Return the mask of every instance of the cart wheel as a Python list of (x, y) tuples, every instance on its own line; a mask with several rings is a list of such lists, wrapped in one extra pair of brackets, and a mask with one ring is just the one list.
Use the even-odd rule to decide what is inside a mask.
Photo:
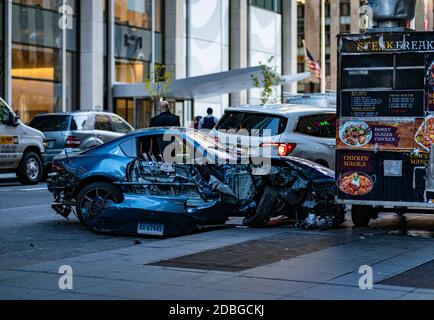
[(373, 216), (374, 207), (370, 206), (354, 205), (352, 207), (352, 220), (355, 226), (358, 227), (364, 227), (368, 226), (370, 221)]

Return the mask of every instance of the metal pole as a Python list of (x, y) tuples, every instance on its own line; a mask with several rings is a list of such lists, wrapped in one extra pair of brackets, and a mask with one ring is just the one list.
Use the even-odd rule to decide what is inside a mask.
[[(62, 61), (61, 68), (62, 69), (61, 76), (61, 110), (62, 112), (66, 112), (66, 47), (67, 43), (66, 39), (67, 35), (67, 30), (66, 26), (63, 26), (62, 31), (62, 39), (61, 60)], [(63, 0), (62, 3), (62, 18), (65, 18), (64, 14), (67, 14), (66, 8), (67, 2), (66, 4), (66, 0)], [(59, 110), (54, 110), (57, 111)]]
[[(151, 75), (154, 75), (155, 69), (155, 47), (156, 49), (155, 42), (155, 0), (152, 0), (152, 8), (151, 19), (152, 23), (151, 30), (151, 65), (150, 67)], [(151, 80), (153, 81), (155, 80), (153, 76)]]
[(325, 39), (326, 35), (325, 28), (325, 0), (321, 0), (321, 93), (325, 93), (326, 91), (326, 68)]
[(107, 80), (108, 84), (107, 93), (108, 95), (107, 100), (108, 108), (109, 112), (114, 112), (113, 99), (113, 88), (115, 80), (115, 70), (114, 47), (114, 39), (115, 35), (114, 28), (115, 28), (114, 23), (115, 23), (114, 12), (115, 7), (114, 4), (114, 0), (108, 0), (108, 5), (107, 12), (108, 16), (107, 23), (108, 27), (107, 34), (108, 32), (107, 41), (107, 57), (108, 71)]
[(5, 101), (12, 107), (12, 76), (11, 72), (12, 68), (12, 0), (7, 0), (5, 5), (6, 21), (5, 27), (6, 31), (5, 54), (5, 77), (6, 75), (5, 84)]

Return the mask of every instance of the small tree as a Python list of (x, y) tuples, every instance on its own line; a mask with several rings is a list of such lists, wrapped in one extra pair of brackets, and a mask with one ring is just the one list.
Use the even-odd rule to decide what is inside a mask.
[(268, 103), (272, 103), (277, 101), (277, 98), (273, 99), (270, 99), (274, 92), (274, 87), (279, 85), (279, 78), (277, 75), (277, 66), (271, 64), (274, 59), (273, 56), (268, 59), (266, 65), (261, 62), (259, 63), (261, 70), (261, 75), (262, 79), (254, 75), (251, 75), (252, 80), (255, 87), (261, 90), (260, 98), (262, 106)]
[(162, 100), (164, 96), (168, 91), (173, 81), (173, 73), (167, 70), (166, 66), (164, 65), (155, 64), (154, 71), (150, 73), (150, 78), (145, 81), (145, 89), (150, 96), (152, 101), (153, 109), (153, 114), (156, 114), (158, 103)]

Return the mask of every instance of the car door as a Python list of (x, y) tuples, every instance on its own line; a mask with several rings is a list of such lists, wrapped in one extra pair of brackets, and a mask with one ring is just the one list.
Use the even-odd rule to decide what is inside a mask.
[[(297, 135), (297, 147), (294, 152), (293, 156), (302, 158), (317, 162), (321, 164), (326, 165), (331, 168), (334, 168), (335, 164), (336, 140), (336, 114), (332, 112), (320, 112), (312, 114), (304, 115), (299, 117), (293, 134)], [(287, 138), (291, 139), (290, 134)]]
[(113, 131), (112, 123), (109, 116), (105, 114), (100, 113), (96, 113), (98, 114), (95, 114), (95, 123), (94, 121), (95, 131), (96, 137), (104, 143), (114, 139), (122, 135)]
[(6, 170), (15, 169), (18, 165), (21, 159), (23, 150), (20, 146), (20, 142), (22, 138), (22, 127), (20, 124), (16, 125), (9, 124), (8, 121), (12, 112), (0, 98), (0, 170)]

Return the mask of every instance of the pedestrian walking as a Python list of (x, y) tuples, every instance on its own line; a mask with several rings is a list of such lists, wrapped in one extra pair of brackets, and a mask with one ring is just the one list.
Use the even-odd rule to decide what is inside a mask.
[(151, 119), (150, 123), (150, 127), (180, 127), (180, 120), (179, 116), (177, 116), (171, 113), (169, 109), (169, 104), (167, 101), (163, 101), (159, 103), (158, 108), (159, 115)]
[(213, 116), (213, 110), (212, 108), (208, 108), (207, 112), (207, 116), (203, 117), (199, 123), (199, 130), (204, 129), (212, 130), (215, 126), (217, 124), (218, 120), (217, 118)]

